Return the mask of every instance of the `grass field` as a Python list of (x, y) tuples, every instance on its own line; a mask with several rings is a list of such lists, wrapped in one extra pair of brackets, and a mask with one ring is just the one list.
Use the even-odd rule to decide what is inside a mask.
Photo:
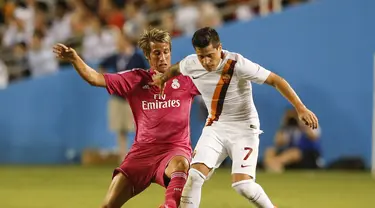
[[(17, 167), (1, 166), (0, 171), (0, 208), (88, 208), (99, 207), (110, 181), (112, 171), (112, 167), (95, 167), (85, 168), (77, 166), (35, 167)], [(275, 203), (281, 208), (348, 208), (375, 207), (375, 182), (368, 173), (320, 172), (290, 172), (280, 175), (267, 174), (259, 172), (256, 180), (261, 184)], [(241, 197), (231, 188), (230, 177), (230, 169), (221, 169), (216, 172), (211, 180), (204, 185), (201, 207), (206, 208), (240, 208), (251, 207), (247, 201)], [(163, 200), (164, 189), (156, 185), (152, 185), (149, 189), (128, 202), (124, 207), (135, 208), (157, 208)]]

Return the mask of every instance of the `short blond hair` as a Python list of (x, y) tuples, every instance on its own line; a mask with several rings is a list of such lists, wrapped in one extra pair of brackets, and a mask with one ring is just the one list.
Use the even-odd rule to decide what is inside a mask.
[(169, 43), (170, 48), (171, 50), (171, 38), (170, 34), (166, 31), (161, 29), (153, 28), (151, 29), (145, 30), (138, 40), (138, 45), (142, 50), (145, 56), (148, 57), (150, 56), (151, 50), (151, 42), (158, 42), (165, 43)]

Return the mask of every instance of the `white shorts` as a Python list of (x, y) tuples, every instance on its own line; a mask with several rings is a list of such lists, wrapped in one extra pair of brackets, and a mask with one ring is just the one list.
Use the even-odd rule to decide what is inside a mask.
[(256, 173), (256, 168), (258, 156), (259, 139), (259, 135), (263, 132), (256, 128), (251, 128), (249, 124), (241, 124), (237, 122), (235, 123), (215, 123), (211, 126), (204, 127), (200, 138), (195, 148), (191, 164), (202, 163), (213, 170), (219, 167), (225, 158), (228, 156), (232, 159), (232, 173), (240, 173), (249, 175), (255, 179)]

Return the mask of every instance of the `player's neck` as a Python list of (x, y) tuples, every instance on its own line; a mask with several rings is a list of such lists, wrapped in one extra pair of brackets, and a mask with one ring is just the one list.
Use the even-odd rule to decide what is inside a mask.
[(220, 60), (220, 61), (216, 67), (215, 70), (212, 71), (216, 71), (219, 70), (221, 65), (222, 65), (223, 59), (222, 57)]
[(219, 70), (219, 69), (223, 62), (225, 58), (225, 54), (222, 50), (221, 53), (221, 57), (220, 61), (215, 70), (215, 71)]

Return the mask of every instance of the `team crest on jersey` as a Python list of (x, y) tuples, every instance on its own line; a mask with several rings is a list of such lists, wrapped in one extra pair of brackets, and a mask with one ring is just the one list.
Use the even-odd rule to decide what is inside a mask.
[(172, 82), (171, 86), (173, 89), (177, 89), (180, 88), (180, 82), (179, 84), (178, 79), (173, 79)]
[(228, 84), (229, 83), (231, 79), (231, 75), (229, 74), (224, 74), (222, 77), (223, 82), (226, 84)]

